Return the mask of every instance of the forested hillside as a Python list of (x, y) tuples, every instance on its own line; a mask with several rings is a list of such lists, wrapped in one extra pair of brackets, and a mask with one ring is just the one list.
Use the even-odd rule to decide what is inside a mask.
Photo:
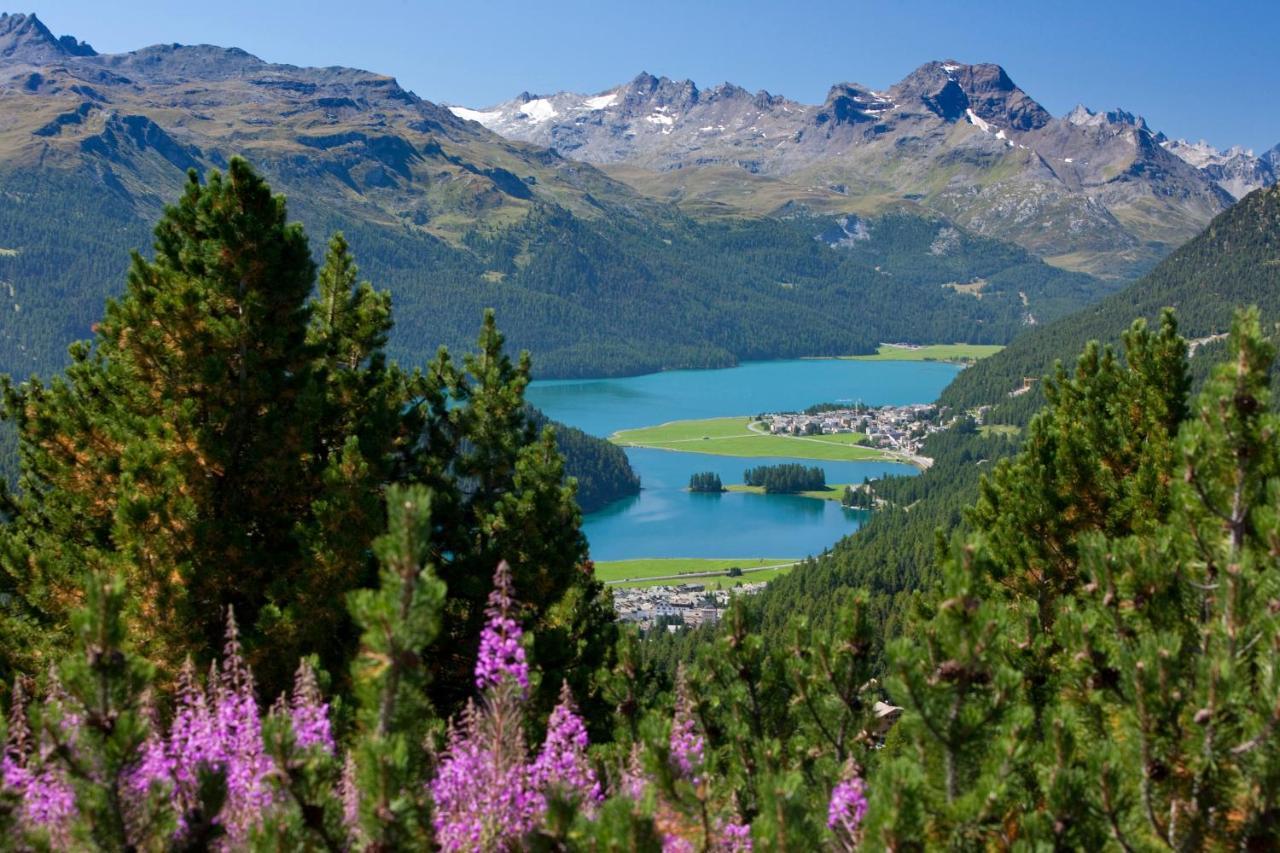
[(576, 500), (583, 513), (593, 512), (616, 500), (638, 494), (641, 486), (640, 479), (633, 471), (624, 450), (609, 441), (590, 435), (576, 428), (549, 419), (539, 410), (530, 406), (530, 421), (537, 430), (549, 424), (555, 431), (557, 449), (564, 458), (564, 475), (575, 479), (577, 483)]
[(1217, 217), (1205, 231), (1187, 243), (1137, 282), (1091, 307), (1023, 335), (998, 354), (961, 373), (942, 395), (942, 403), (961, 408), (997, 403), (1013, 417), (1024, 420), (1041, 398), (1036, 394), (1025, 395), (1033, 400), (1008, 402), (1010, 392), (1022, 387), (1024, 377), (1036, 378), (1049, 374), (1055, 361), (1067, 361), (1091, 339), (1114, 343), (1136, 316), (1153, 320), (1164, 307), (1174, 308), (1183, 334), (1189, 339), (1218, 347), (1207, 350), (1206, 364), (1223, 351), (1219, 343), (1229, 329), (1233, 312), (1239, 305), (1258, 305), (1265, 323), (1280, 322), (1280, 186), (1257, 190)]
[[(745, 359), (873, 352), (881, 341), (1006, 343), (1024, 329), (1030, 317), (1042, 322), (1089, 303), (1112, 287), (1090, 277), (1051, 268), (1012, 245), (961, 234), (941, 220), (895, 215), (863, 224), (870, 236), (848, 248), (814, 239), (835, 223), (820, 220), (695, 222), (673, 212), (657, 220), (623, 213), (606, 220), (587, 221), (555, 208), (539, 208), (520, 224), (472, 232), (458, 248), (425, 233), (382, 228), (312, 204), (303, 196), (292, 209), (311, 231), (343, 230), (367, 275), (391, 289), (398, 314), (388, 353), (404, 364), (421, 364), (439, 345), (462, 346), (485, 308), (495, 308), (515, 347), (531, 349), (539, 375), (615, 375), (679, 367), (724, 367)], [(102, 299), (117, 293), (130, 245), (147, 250), (147, 230), (138, 208), (96, 177), (49, 172), (0, 172), (0, 233), (6, 234), (0, 266), (9, 317), (0, 328), (0, 368), (20, 376), (60, 368), (70, 341), (87, 336)], [(981, 280), (982, 299), (945, 285)], [(932, 248), (940, 232), (955, 238), (943, 252)]]

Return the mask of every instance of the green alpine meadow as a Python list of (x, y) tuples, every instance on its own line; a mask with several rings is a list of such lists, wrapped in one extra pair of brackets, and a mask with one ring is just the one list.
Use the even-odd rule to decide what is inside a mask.
[(1280, 119), (1261, 106), (1280, 81), (1267, 57), (1280, 13), (1263, 2), (1211, 10), (1090, 0), (978, 19), (960, 4), (673, 4), (362, 5), (68, 3), (0, 19), (0, 850), (639, 853), (1262, 850), (1280, 849), (1280, 151)]

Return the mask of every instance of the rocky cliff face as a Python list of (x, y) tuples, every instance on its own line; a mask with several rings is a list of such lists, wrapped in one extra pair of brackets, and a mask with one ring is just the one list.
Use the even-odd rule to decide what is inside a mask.
[[(929, 62), (883, 92), (853, 83), (836, 84), (821, 105), (802, 104), (767, 92), (751, 93), (727, 83), (702, 91), (694, 83), (642, 74), (627, 84), (592, 96), (564, 93), (542, 97), (527, 94), (483, 110), (452, 107), (454, 112), (509, 137), (552, 147), (565, 156), (599, 165), (648, 192), (681, 201), (693, 209), (724, 207), (741, 212), (787, 214), (797, 209), (860, 210), (905, 202), (931, 207), (984, 234), (1012, 239), (1066, 266), (1121, 276), (1147, 264), (1190, 236), (1245, 191), (1276, 180), (1267, 160), (1239, 152), (1205, 154), (1200, 163), (1186, 143), (1172, 143), (1126, 111), (1094, 112), (1082, 107), (1055, 119), (997, 65)], [(725, 182), (737, 182), (742, 189), (728, 193)]]

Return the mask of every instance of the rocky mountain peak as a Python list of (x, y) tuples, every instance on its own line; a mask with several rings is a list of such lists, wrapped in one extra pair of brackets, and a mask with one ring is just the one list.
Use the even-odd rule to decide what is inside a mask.
[(1125, 126), (1150, 133), (1150, 129), (1144, 118), (1121, 109), (1102, 112), (1096, 112), (1078, 103), (1075, 108), (1065, 117), (1070, 124), (1082, 127)]
[(656, 77), (646, 72), (642, 72), (620, 90), (623, 102), (629, 106), (649, 106), (682, 109), (697, 103), (701, 94), (696, 85), (690, 80), (675, 81), (665, 76)]
[(969, 116), (970, 111), (980, 119), (999, 128), (1020, 131), (1036, 130), (1048, 124), (1052, 117), (1042, 106), (1016, 85), (1002, 67), (993, 63), (966, 64), (953, 60), (929, 62), (919, 67), (890, 90), (893, 100), (907, 106), (921, 104), (929, 111), (947, 121), (958, 121)]
[(1162, 148), (1211, 177), (1217, 185), (1237, 199), (1260, 187), (1276, 182), (1279, 163), (1273, 159), (1275, 149), (1257, 158), (1252, 151), (1237, 145), (1222, 151), (1204, 140), (1193, 142), (1181, 139), (1170, 140), (1161, 134), (1157, 138)]
[(814, 117), (815, 123), (821, 126), (829, 123), (834, 126), (878, 121), (882, 113), (893, 109), (893, 101), (888, 97), (855, 83), (842, 83), (832, 86), (822, 107)]
[(56, 37), (35, 14), (18, 14), (0, 13), (0, 57), (9, 58), (21, 61), (42, 62), (54, 61), (65, 56), (93, 56), (97, 54), (91, 46), (70, 36)]

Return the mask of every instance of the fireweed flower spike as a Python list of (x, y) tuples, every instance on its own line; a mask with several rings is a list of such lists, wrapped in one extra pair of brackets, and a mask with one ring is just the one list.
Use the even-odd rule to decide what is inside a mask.
[(221, 767), (221, 751), (205, 692), (198, 683), (193, 664), (188, 657), (178, 676), (176, 707), (168, 738), (167, 749), (170, 771), (175, 782), (178, 804), (181, 811), (188, 811), (196, 805), (199, 770), (202, 765), (211, 769)]
[(148, 734), (140, 748), (140, 753), (137, 760), (128, 773), (126, 783), (130, 791), (137, 796), (146, 797), (154, 786), (169, 786), (173, 784), (173, 762), (169, 752), (168, 745), (162, 735), (162, 731), (152, 695), (149, 690), (142, 697), (142, 712), (148, 723)]
[(359, 848), (364, 844), (360, 827), (360, 794), (357, 782), (357, 770), (354, 755), (349, 750), (345, 755), (342, 773), (339, 783), (339, 796), (342, 808), (343, 824), (347, 831), (348, 837), (354, 847)]
[(482, 691), (492, 686), (497, 686), (506, 678), (512, 678), (525, 692), (528, 688), (528, 667), (524, 649), (521, 643), (523, 632), (519, 624), (512, 616), (513, 604), (511, 571), (506, 561), (501, 561), (494, 576), (494, 587), (489, 597), (486, 613), (487, 622), (482, 634), (475, 672), (477, 688)]
[(836, 784), (832, 791), (828, 811), (828, 827), (849, 844), (854, 842), (860, 825), (866, 814), (868, 806), (863, 779), (851, 770), (845, 778)]
[(718, 837), (715, 841), (713, 848), (718, 853), (750, 853), (753, 849), (750, 826), (740, 822), (736, 819), (725, 822), (719, 826)]
[(546, 807), (545, 799), (531, 784), (530, 769), (525, 763), (518, 719), (513, 727), (503, 726), (489, 707), (483, 712), (469, 704), (459, 725), (451, 725), (445, 759), (430, 787), (435, 806), (434, 824), (437, 842), (444, 851), (505, 850), (516, 846), (520, 838), (536, 827)]
[(685, 673), (682, 666), (677, 673), (675, 704), (669, 744), (672, 768), (681, 776), (695, 785), (699, 782), (698, 773), (704, 760), (704, 744), (702, 736), (698, 733)]
[(75, 814), (75, 793), (57, 770), (46, 763), (27, 720), (27, 699), (24, 684), (20, 678), (15, 685), (12, 702), (8, 737), (0, 767), (4, 789), (17, 795), (19, 802), (17, 821), (20, 830), (47, 830), (55, 847), (65, 847), (69, 841), (70, 824)]
[(241, 653), (234, 616), (229, 610), (223, 666), (214, 691), (214, 722), (219, 745), (219, 756), (225, 765), (227, 782), (227, 802), (222, 814), (232, 842), (242, 841), (272, 803), (273, 798), (268, 777), (274, 767), (262, 741), (260, 712), (255, 698), (253, 676)]
[(324, 702), (316, 681), (315, 673), (309, 662), (304, 660), (300, 665), (295, 676), (290, 712), (292, 727), (297, 748), (302, 749), (318, 746), (331, 755), (335, 753), (335, 746), (331, 730), (328, 703)]
[(629, 798), (638, 802), (644, 799), (649, 785), (642, 766), (640, 750), (638, 744), (633, 744), (627, 763), (621, 774), (620, 790)]
[(577, 713), (571, 692), (566, 681), (562, 687), (559, 703), (552, 712), (542, 750), (533, 767), (533, 784), (542, 791), (554, 787), (577, 798), (584, 803), (594, 804), (603, 801), (603, 791), (586, 753), (589, 739), (584, 722)]

